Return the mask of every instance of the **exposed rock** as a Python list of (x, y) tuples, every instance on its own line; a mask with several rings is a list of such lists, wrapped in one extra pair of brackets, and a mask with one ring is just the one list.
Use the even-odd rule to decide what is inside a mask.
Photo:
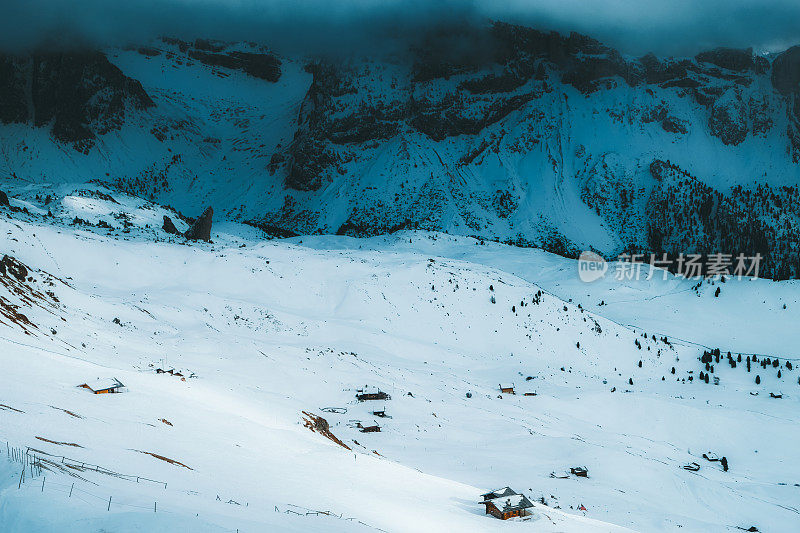
[(254, 77), (266, 80), (272, 82), (276, 82), (280, 79), (281, 73), (281, 61), (273, 55), (265, 53), (255, 53), (235, 51), (224, 53), (218, 53), (195, 50), (188, 51), (189, 56), (205, 64), (227, 68), (244, 72)]
[(23, 123), (29, 119), (28, 114), (25, 77), (23, 71), (23, 59), (0, 55), (0, 123)]
[(510, 92), (525, 84), (528, 80), (510, 72), (506, 72), (500, 75), (490, 74), (476, 79), (464, 81), (460, 84), (460, 88), (464, 88), (470, 92), (477, 94)]
[[(127, 108), (142, 109), (155, 105), (139, 82), (127, 77), (99, 51), (62, 53), (37, 53), (23, 57), (0, 56), (0, 122), (26, 122), (33, 119), (36, 127), (46, 127), (52, 125), (53, 136), (60, 141), (75, 143), (76, 148), (84, 152), (92, 146), (95, 136), (119, 128), (123, 122)], [(29, 116), (28, 101), (33, 116)], [(27, 83), (30, 77), (30, 90)]]
[(172, 221), (168, 216), (164, 215), (162, 228), (166, 233), (177, 235), (181, 235), (181, 233), (176, 227)]
[(213, 208), (210, 205), (203, 213), (191, 226), (184, 234), (187, 239), (194, 240), (203, 240), (210, 243), (211, 237), (211, 232), (213, 212)]
[(28, 270), (26, 266), (11, 256), (4, 255), (0, 263), (0, 275), (7, 275), (16, 279), (20, 282), (24, 282), (28, 276)]
[(754, 70), (756, 65), (753, 55), (752, 48), (746, 49), (739, 49), (720, 47), (712, 50), (699, 53), (695, 57), (698, 62), (704, 62), (713, 64), (720, 67), (735, 71), (743, 72), (749, 70)]
[(666, 116), (661, 122), (662, 128), (666, 131), (671, 133), (688, 134), (688, 127), (684, 121), (672, 116)]
[(482, 130), (487, 126), (497, 122), (519, 108), (532, 99), (534, 95), (529, 93), (502, 98), (498, 97), (485, 105), (479, 114), (469, 113), (453, 99), (446, 99), (439, 103), (424, 100), (415, 102), (416, 105), (412, 108), (413, 118), (409, 121), (412, 126), (432, 139), (438, 141), (451, 136), (466, 134), (474, 135)]
[(592, 92), (600, 88), (598, 81), (604, 78), (620, 77), (629, 85), (635, 85), (641, 76), (634, 64), (626, 63), (617, 51), (612, 51), (605, 57), (593, 57), (578, 61), (561, 77), (563, 82), (572, 85), (585, 94)]
[(727, 145), (738, 145), (745, 139), (748, 133), (748, 127), (742, 107), (738, 102), (732, 102), (728, 103), (717, 103), (712, 108), (708, 124), (711, 133)]
[(776, 57), (772, 64), (772, 72), (771, 79), (773, 87), (782, 94), (786, 95), (800, 92), (800, 46), (795, 46), (788, 49)]
[(4, 191), (0, 191), (0, 206), (3, 206), (10, 207), (10, 205), (9, 200), (7, 195)]

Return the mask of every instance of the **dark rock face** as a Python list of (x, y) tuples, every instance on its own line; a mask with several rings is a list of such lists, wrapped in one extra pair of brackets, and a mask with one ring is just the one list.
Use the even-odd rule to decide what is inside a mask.
[(753, 54), (752, 48), (748, 49), (737, 49), (720, 47), (709, 51), (699, 53), (695, 57), (698, 62), (710, 63), (720, 67), (735, 71), (741, 72), (751, 70), (755, 70), (756, 64)]
[(533, 94), (522, 94), (509, 97), (496, 98), (481, 109), (482, 113), (477, 116), (469, 116), (450, 99), (437, 103), (426, 101), (418, 102), (418, 106), (413, 108), (414, 115), (409, 124), (435, 141), (439, 141), (448, 137), (465, 134), (470, 135), (477, 134), (486, 127), (497, 122), (522, 106), (535, 97)]
[(23, 75), (24, 66), (22, 59), (0, 55), (0, 122), (7, 123), (22, 123), (28, 120), (28, 111), (26, 97), (26, 81)]
[(688, 134), (688, 128), (685, 122), (681, 120), (671, 116), (666, 116), (661, 122), (662, 128), (666, 131), (671, 133), (684, 134)]
[(166, 214), (163, 218), (163, 223), (162, 228), (166, 233), (177, 235), (181, 235), (181, 233), (176, 227), (172, 221)]
[(80, 150), (84, 151), (91, 147), (95, 136), (119, 128), (123, 122), (128, 109), (144, 109), (154, 105), (152, 101), (139, 82), (127, 77), (99, 51), (64, 53), (35, 53), (26, 57), (0, 56), (0, 118), (4, 123), (33, 121), (34, 126), (43, 127), (52, 124), (52, 133), (57, 140), (74, 144)]
[(33, 73), (32, 96), (35, 113), (35, 126), (42, 126), (53, 121), (53, 135), (63, 142), (76, 142), (94, 138), (95, 133), (103, 133), (120, 127), (128, 104), (138, 109), (150, 107), (153, 103), (138, 81), (127, 77), (100, 52), (66, 54), (36, 54), (33, 58)]
[(785, 51), (777, 56), (773, 62), (771, 79), (773, 87), (779, 92), (784, 95), (800, 92), (800, 46), (795, 46)]
[(255, 53), (235, 51), (220, 53), (216, 51), (191, 50), (187, 52), (190, 57), (208, 65), (217, 66), (242, 71), (254, 77), (277, 83), (281, 75), (281, 61), (273, 55), (265, 53)]
[[(436, 32), (411, 50), (411, 65), (398, 62), (388, 66), (367, 62), (321, 62), (308, 67), (314, 78), (301, 108), (298, 129), (290, 146), (280, 157), (286, 162), (285, 186), (295, 190), (316, 191), (347, 173), (347, 164), (359, 156), (357, 146), (376, 146), (407, 131), (421, 132), (435, 142), (462, 135), (477, 135), (516, 111), (535, 113), (537, 99), (557, 89), (558, 82), (572, 86), (589, 99), (593, 93), (617, 87), (640, 88), (654, 95), (648, 84), (671, 90), (680, 97), (692, 97), (707, 110), (696, 120), (676, 117), (667, 106), (642, 121), (659, 123), (664, 131), (681, 135), (690, 133), (690, 123), (703, 127), (725, 144), (735, 146), (751, 135), (765, 135), (774, 125), (770, 117), (774, 106), (766, 94), (763, 101), (742, 90), (770, 68), (767, 60), (753, 55), (752, 49), (719, 48), (698, 54), (695, 59), (659, 59), (651, 53), (633, 61), (594, 39), (573, 32), (569, 36), (498, 22), (489, 27)], [(784, 92), (800, 88), (800, 47), (797, 52), (788, 51), (776, 60), (772, 82)], [(789, 137), (800, 139), (800, 117), (790, 132)], [(390, 94), (377, 92), (391, 86)]]
[(0, 206), (10, 207), (10, 205), (8, 197), (6, 193), (2, 191), (0, 191)]
[(712, 107), (711, 114), (709, 121), (709, 127), (712, 134), (720, 138), (721, 141), (727, 145), (739, 145), (746, 137), (749, 130), (742, 106), (735, 103), (726, 104), (718, 103)]
[(0, 275), (6, 275), (14, 278), (20, 282), (24, 282), (28, 275), (28, 270), (26, 266), (11, 256), (4, 255), (0, 263)]
[(203, 240), (210, 243), (211, 237), (210, 232), (211, 232), (213, 212), (213, 209), (210, 205), (203, 213), (191, 226), (184, 234), (187, 239), (194, 240)]

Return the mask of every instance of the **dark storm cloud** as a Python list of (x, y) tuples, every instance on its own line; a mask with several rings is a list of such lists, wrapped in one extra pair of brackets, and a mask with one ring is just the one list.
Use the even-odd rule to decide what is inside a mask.
[(469, 4), (459, 0), (425, 1), (371, 0), (98, 0), (2, 0), (0, 4), (0, 49), (25, 49), (37, 46), (109, 45), (143, 41), (149, 38), (165, 35), (188, 39), (201, 38), (254, 41), (286, 49), (305, 49), (319, 51), (381, 43), (385, 39), (424, 31), (432, 25), (446, 24), (469, 24), (468, 18), (474, 13)]
[(746, 48), (752, 46), (758, 51), (779, 50), (800, 42), (800, 0), (533, 0), (507, 0), (501, 3), (486, 3), (481, 11), (492, 18), (509, 19), (536, 26), (548, 27), (562, 31), (576, 31), (589, 34), (630, 54), (642, 54), (651, 51), (661, 54), (692, 55), (701, 50), (722, 46)]
[(388, 43), (415, 36), (435, 26), (479, 24), (491, 19), (520, 23), (539, 28), (587, 33), (628, 53), (693, 54), (702, 49), (718, 46), (754, 47), (759, 50), (784, 48), (800, 41), (800, 0), (766, 0), (759, 2), (739, 0), (501, 0), (295, 0), (2, 0), (0, 8), (0, 48), (18, 50), (44, 45), (102, 45), (141, 42), (157, 35), (170, 35), (188, 39), (200, 37), (230, 40), (253, 40), (284, 50), (329, 51), (340, 49), (369, 52)]

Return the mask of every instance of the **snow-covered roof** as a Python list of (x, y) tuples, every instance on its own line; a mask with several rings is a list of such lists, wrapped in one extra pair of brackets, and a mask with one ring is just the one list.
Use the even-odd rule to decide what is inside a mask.
[(511, 494), (513, 495), (504, 496), (492, 499), (485, 503), (491, 502), (496, 508), (502, 512), (506, 512), (528, 508), (533, 507), (533, 504), (523, 494)]
[(506, 384), (502, 383), (500, 384), (500, 388), (514, 388), (514, 386), (513, 384), (505, 383)]
[(499, 489), (494, 490), (481, 495), (482, 496), (491, 496), (490, 500), (491, 499), (496, 498), (503, 496), (507, 496), (517, 494), (514, 490), (507, 486)]
[(115, 378), (96, 378), (96, 379), (88, 381), (85, 384), (89, 386), (93, 390), (100, 390), (113, 388), (118, 387), (123, 387), (124, 385)]

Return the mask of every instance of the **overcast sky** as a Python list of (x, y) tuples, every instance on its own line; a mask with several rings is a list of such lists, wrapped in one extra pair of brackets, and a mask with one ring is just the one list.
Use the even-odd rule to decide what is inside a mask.
[(587, 33), (630, 54), (640, 55), (650, 51), (663, 55), (689, 55), (714, 46), (754, 47), (758, 50), (779, 50), (800, 42), (800, 0), (534, 0), (105, 0), (0, 0), (0, 47), (20, 49), (55, 42), (102, 44), (121, 44), (166, 34), (188, 38), (205, 37), (235, 40), (255, 40), (284, 50), (341, 47), (361, 48), (379, 43), (388, 35), (407, 35), (441, 24), (478, 23), (490, 19), (521, 23), (539, 28)]

